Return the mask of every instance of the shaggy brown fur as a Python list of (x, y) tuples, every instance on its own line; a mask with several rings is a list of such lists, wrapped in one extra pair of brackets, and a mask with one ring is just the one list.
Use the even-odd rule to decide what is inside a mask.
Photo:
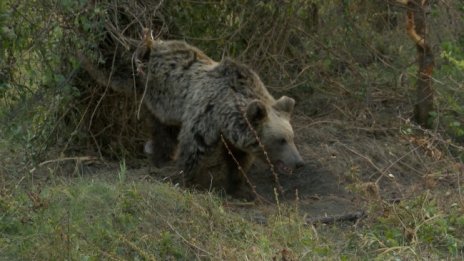
[[(245, 172), (256, 157), (262, 158), (264, 154), (260, 142), (264, 145), (270, 159), (280, 171), (287, 172), (304, 164), (293, 140), (293, 131), (289, 122), (294, 106), (294, 100), (285, 96), (277, 100), (272, 97), (256, 73), (246, 66), (227, 58), (219, 62), (215, 62), (198, 49), (181, 41), (158, 41), (152, 41), (139, 58), (139, 68), (143, 76), (138, 77), (137, 91), (143, 95), (143, 102), (160, 123), (171, 127), (175, 136), (179, 127), (177, 161), (184, 172), (188, 184), (206, 188), (212, 187), (225, 189), (229, 193), (236, 193), (245, 181), (221, 140), (222, 136)], [(115, 79), (116, 87), (122, 87), (124, 80)], [(164, 133), (167, 129), (163, 129), (161, 137), (172, 135)], [(159, 147), (154, 143), (152, 148)]]

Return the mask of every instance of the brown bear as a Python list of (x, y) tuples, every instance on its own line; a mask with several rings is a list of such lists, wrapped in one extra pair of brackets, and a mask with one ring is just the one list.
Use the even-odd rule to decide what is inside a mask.
[[(137, 55), (140, 73), (136, 89), (143, 94), (143, 102), (160, 123), (166, 125), (161, 130), (164, 141), (177, 136), (178, 147), (175, 157), (179, 166), (185, 174), (185, 180), (188, 185), (206, 188), (215, 188), (224, 189), (227, 193), (236, 194), (243, 189), (244, 178), (242, 173), (246, 173), (254, 159), (268, 157), (278, 172), (288, 173), (304, 164), (294, 142), (294, 135), (290, 121), (295, 101), (288, 97), (284, 96), (277, 100), (272, 97), (256, 73), (247, 66), (227, 58), (219, 62), (215, 62), (198, 49), (182, 41), (167, 41), (155, 40), (143, 52)], [(124, 88), (123, 81), (115, 79), (112, 87), (117, 90)], [(152, 146), (148, 146), (156, 155), (157, 139)], [(163, 150), (162, 154), (170, 153)]]

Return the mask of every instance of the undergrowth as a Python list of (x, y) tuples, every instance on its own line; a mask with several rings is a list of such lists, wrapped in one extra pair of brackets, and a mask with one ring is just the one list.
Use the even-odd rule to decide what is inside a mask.
[(159, 260), (173, 259), (177, 260), (208, 259), (232, 259), (268, 260), (277, 255), (280, 250), (286, 249), (293, 254), (308, 252), (316, 240), (314, 232), (303, 225), (295, 215), (272, 217), (268, 226), (262, 226), (246, 220), (226, 207), (218, 197), (211, 194), (200, 194), (188, 192), (165, 184), (141, 182), (130, 182), (78, 179), (43, 188), (41, 192), (30, 192), (20, 191), (2, 196), (0, 202), (1, 213), (0, 218), (0, 257), (9, 260), (95, 260), (106, 259)]
[(258, 224), (253, 219), (245, 218), (223, 199), (211, 193), (189, 192), (169, 184), (132, 179), (128, 180), (120, 179), (116, 174), (108, 179), (84, 177), (68, 179), (57, 178), (40, 189), (26, 190), (3, 190), (0, 194), (0, 259), (5, 260), (180, 260), (203, 259), (226, 260), (305, 260), (331, 259), (350, 260), (355, 259), (400, 260), (420, 259), (426, 257), (433, 259), (464, 257), (464, 219), (460, 197), (454, 197), (452, 206), (440, 204), (440, 198), (427, 191), (416, 198), (395, 204), (383, 203), (370, 209), (368, 219), (355, 224), (342, 223), (331, 225), (307, 224), (295, 205), (288, 206), (278, 205), (267, 217), (266, 223)]

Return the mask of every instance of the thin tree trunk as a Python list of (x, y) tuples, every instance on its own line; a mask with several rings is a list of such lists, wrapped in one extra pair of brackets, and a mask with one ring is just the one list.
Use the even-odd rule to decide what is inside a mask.
[(431, 127), (430, 114), (434, 109), (434, 104), (433, 100), (434, 96), (434, 90), (432, 86), (432, 74), (434, 67), (434, 56), (431, 49), (430, 44), (426, 39), (426, 33), (425, 8), (428, 4), (428, 0), (407, 0), (407, 31), (409, 36), (415, 43), (417, 50), (417, 60), (419, 68), (418, 72), (418, 76), (416, 84), (416, 103), (414, 107), (414, 120), (422, 126), (427, 128)]

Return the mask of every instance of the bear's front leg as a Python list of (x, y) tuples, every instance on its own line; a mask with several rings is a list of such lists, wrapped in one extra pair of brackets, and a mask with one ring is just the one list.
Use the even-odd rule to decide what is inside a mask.
[(177, 142), (177, 137), (179, 133), (180, 127), (176, 126), (171, 126), (163, 124), (156, 116), (150, 115), (150, 126), (152, 130), (152, 135), (151, 140), (146, 143), (144, 148), (145, 152), (151, 160), (153, 165), (158, 168), (162, 167), (169, 162), (175, 157), (175, 153), (178, 141)]
[(237, 182), (231, 175), (231, 168), (224, 151), (223, 146), (220, 142), (219, 137), (214, 138), (214, 135), (206, 136), (200, 132), (185, 131), (183, 128), (179, 136), (178, 162), (179, 166), (184, 172), (184, 181), (186, 186), (193, 187), (205, 190), (211, 190), (213, 189), (229, 193)]
[[(201, 189), (209, 190), (214, 189), (218, 191), (223, 191), (230, 195), (240, 198), (244, 198), (249, 200), (255, 197), (244, 176), (250, 167), (252, 159), (250, 154), (234, 147), (233, 145), (225, 140), (220, 138), (220, 134), (214, 135), (215, 132), (209, 129), (209, 132), (201, 132), (185, 125), (183, 126), (179, 136), (178, 162), (179, 166), (184, 172), (184, 181), (186, 186), (195, 187)], [(226, 147), (225, 141), (228, 145)]]
[(239, 198), (249, 200), (253, 200), (256, 196), (252, 187), (253, 185), (252, 181), (248, 175), (248, 171), (250, 168), (252, 161), (252, 156), (249, 154), (236, 148), (229, 143), (225, 143), (227, 144), (222, 144), (222, 167), (221, 172), (225, 177), (225, 181), (222, 185), (224, 189), (226, 189), (227, 194), (231, 195), (236, 198)]
[(200, 165), (204, 155), (208, 151), (208, 147), (205, 141), (204, 135), (199, 132), (195, 132), (189, 125), (184, 125), (181, 129), (178, 139), (179, 139), (179, 143), (177, 153), (177, 162), (179, 167), (184, 173), (184, 181), (185, 185), (190, 186), (194, 185), (195, 183), (196, 176), (200, 175), (201, 167)]

